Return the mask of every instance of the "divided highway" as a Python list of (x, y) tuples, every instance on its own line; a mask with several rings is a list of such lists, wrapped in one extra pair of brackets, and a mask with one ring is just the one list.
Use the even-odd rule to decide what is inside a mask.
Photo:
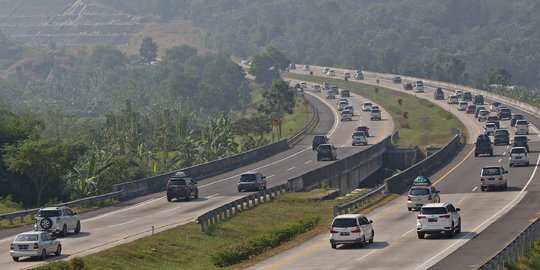
[[(311, 148), (312, 135), (306, 137), (289, 150), (262, 161), (213, 177), (199, 181), (200, 198), (189, 202), (167, 202), (164, 192), (145, 196), (143, 200), (139, 198), (106, 209), (116, 209), (112, 211), (101, 210), (81, 215), (82, 230), (80, 234), (70, 236), (61, 240), (63, 248), (63, 254), (60, 258), (70, 258), (76, 256), (83, 256), (113, 247), (151, 234), (153, 228), (157, 232), (190, 222), (194, 222), (197, 217), (205, 212), (246, 195), (237, 191), (236, 184), (241, 173), (252, 170), (258, 170), (267, 177), (269, 187), (286, 183), (287, 179), (298, 176), (306, 172), (329, 164), (331, 161), (320, 162), (316, 161), (316, 154)], [(328, 134), (330, 141), (338, 147), (338, 159), (344, 158), (365, 149), (366, 146), (351, 146), (351, 136), (355, 127), (362, 124), (370, 125), (370, 133), (369, 144), (374, 144), (380, 141), (392, 133), (394, 129), (392, 120), (383, 112), (383, 121), (371, 122), (367, 113), (356, 111), (352, 121), (343, 122), (335, 121), (337, 117), (336, 100), (326, 100), (321, 93), (305, 96), (319, 109), (320, 121), (313, 134)], [(2, 269), (15, 269), (31, 267), (42, 263), (41, 261), (23, 258), (18, 262), (13, 262), (6, 248), (4, 252), (0, 252), (0, 264)], [(15, 230), (0, 231), (0, 245), (7, 247), (18, 231), (32, 230), (34, 228), (29, 226)], [(355, 108), (360, 108), (361, 102), (366, 100), (358, 96), (352, 95), (349, 100)], [(49, 260), (58, 259), (50, 256)]]
[[(529, 135), (531, 152), (529, 156), (531, 165), (527, 167), (509, 167), (508, 156), (509, 146), (494, 146), (494, 157), (474, 157), (474, 145), (468, 145), (446, 166), (439, 171), (429, 176), (440, 191), (442, 202), (450, 202), (462, 209), (460, 213), (463, 221), (462, 232), (451, 239), (434, 236), (421, 240), (416, 235), (416, 212), (407, 212), (406, 201), (408, 196), (404, 195), (368, 214), (368, 218), (372, 219), (375, 232), (375, 242), (363, 248), (339, 247), (335, 250), (330, 247), (329, 233), (325, 233), (297, 247), (254, 265), (251, 269), (420, 269), (427, 269), (451, 254), (461, 246), (477, 236), (499, 218), (505, 215), (525, 197), (529, 186), (540, 185), (540, 178), (537, 173), (539, 163), (540, 137), (537, 129), (533, 126)], [(509, 171), (509, 188), (504, 191), (481, 192), (479, 187), (480, 169), (489, 165), (501, 165)], [(455, 105), (449, 105), (444, 101), (433, 101), (434, 88), (427, 88), (425, 93), (415, 94), (432, 101), (458, 115), (469, 131), (469, 143), (480, 131), (483, 123), (479, 123), (473, 116), (457, 111)], [(381, 79), (380, 85), (402, 91), (402, 85)], [(454, 269), (460, 257), (452, 257), (455, 259), (436, 269)], [(514, 137), (509, 121), (501, 121), (501, 126), (509, 129)], [(374, 78), (363, 82), (376, 84)], [(343, 70), (336, 70), (337, 74), (342, 74)], [(498, 231), (497, 234), (505, 234), (505, 231)], [(483, 245), (491, 245), (488, 241)], [(497, 238), (494, 233), (491, 238)], [(512, 108), (515, 113), (516, 108)]]

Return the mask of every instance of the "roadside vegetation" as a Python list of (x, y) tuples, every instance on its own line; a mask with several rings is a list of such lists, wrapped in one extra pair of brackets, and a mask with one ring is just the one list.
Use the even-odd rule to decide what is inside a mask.
[(538, 242), (535, 242), (532, 249), (527, 253), (523, 256), (519, 258), (517, 262), (513, 264), (505, 264), (505, 269), (512, 270), (523, 270), (536, 269), (540, 269), (540, 241), (536, 241)]
[[(406, 147), (433, 145), (443, 145), (449, 142), (454, 136), (451, 131), (453, 128), (461, 130), (466, 137), (466, 129), (459, 119), (447, 111), (434, 104), (430, 100), (409, 95), (403, 92), (393, 90), (382, 87), (344, 80), (318, 77), (300, 74), (288, 73), (284, 73), (284, 77), (305, 81), (318, 81), (328, 80), (331, 85), (336, 85), (341, 88), (346, 88), (357, 94), (372, 100), (383, 108), (388, 113), (392, 116), (396, 128), (399, 133), (399, 138), (398, 145)], [(402, 115), (407, 112), (407, 119)], [(364, 123), (369, 126), (369, 122)]]

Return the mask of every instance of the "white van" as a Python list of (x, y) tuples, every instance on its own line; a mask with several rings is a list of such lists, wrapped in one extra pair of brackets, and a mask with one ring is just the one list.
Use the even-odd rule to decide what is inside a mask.
[(524, 120), (517, 120), (515, 126), (515, 134), (529, 134), (529, 125), (528, 121)]

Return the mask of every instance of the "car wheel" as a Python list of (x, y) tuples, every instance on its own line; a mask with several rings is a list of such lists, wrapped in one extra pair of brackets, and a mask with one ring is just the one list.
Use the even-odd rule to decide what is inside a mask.
[(18, 262), (19, 261), (19, 257), (12, 257), (13, 261)]
[(50, 229), (51, 227), (52, 229), (52, 220), (49, 218), (45, 218), (41, 220), (40, 223), (41, 228), (45, 229), (46, 230)]
[(475, 152), (474, 156), (477, 157), (478, 157), (478, 153)]
[(364, 246), (365, 248), (365, 243), (366, 241), (365, 236), (363, 236), (361, 242), (360, 241), (359, 246), (363, 248)]
[(172, 198), (168, 196), (167, 197), (167, 201), (170, 202), (171, 202)]
[(74, 233), (79, 233), (81, 230), (81, 226), (80, 221), (77, 221), (76, 228), (75, 227)]
[(507, 183), (505, 183), (503, 187), (505, 188), (503, 189), (507, 189)]
[(57, 246), (57, 248), (55, 254), (56, 256), (60, 256), (61, 254), (62, 248), (60, 244)]
[(46, 260), (47, 256), (47, 253), (45, 249), (43, 249), (41, 253), (40, 259), (41, 258), (42, 260)]
[(198, 192), (198, 189), (194, 196), (194, 199), (198, 199), (199, 195)]
[(511, 163), (508, 165), (511, 167), (513, 167), (513, 164)]
[(332, 249), (336, 249), (337, 247), (337, 245), (333, 243), (331, 243), (331, 247)]
[(454, 236), (455, 226), (454, 228), (454, 224), (453, 222), (450, 230), (450, 231), (447, 232), (447, 237), (449, 238), (453, 238)]
[(487, 189), (485, 187), (481, 186), (481, 191), (485, 191)]
[(370, 240), (369, 239), (369, 243), (373, 243), (374, 241), (374, 236), (375, 234), (373, 230), (372, 232), (372, 236)]
[(407, 211), (412, 211), (412, 208), (410, 207), (406, 208), (409, 210)]
[(191, 201), (191, 194), (189, 193), (185, 198), (186, 201)]
[(62, 237), (66, 237), (67, 235), (67, 226), (68, 225), (64, 224), (62, 229), (61, 234)]
[(527, 162), (525, 166), (529, 167), (527, 166), (529, 166), (529, 162)]
[(425, 237), (425, 233), (423, 232), (418, 232), (417, 234), (419, 239), (424, 239)]
[(459, 221), (459, 224), (456, 230), (456, 234), (462, 233), (461, 232), (461, 226), (462, 222), (461, 224), (461, 219), (457, 220)]
[(493, 157), (493, 151), (490, 152), (490, 157)]

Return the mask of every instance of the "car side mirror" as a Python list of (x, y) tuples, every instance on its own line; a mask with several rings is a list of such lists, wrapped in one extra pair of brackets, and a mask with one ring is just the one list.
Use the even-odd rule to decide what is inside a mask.
[(368, 221), (371, 223), (369, 224), (373, 223), (373, 220)]
[(75, 212), (73, 212), (72, 215), (77, 215), (77, 213)]
[(458, 212), (460, 211), (460, 208), (457, 208), (455, 209), (457, 213)]
[(266, 176), (261, 177), (264, 179), (266, 179)]
[(193, 184), (197, 184), (197, 181), (193, 181)]
[(440, 193), (440, 190), (437, 190), (436, 193)]
[(504, 171), (505, 174), (509, 173), (507, 172), (509, 171)]

